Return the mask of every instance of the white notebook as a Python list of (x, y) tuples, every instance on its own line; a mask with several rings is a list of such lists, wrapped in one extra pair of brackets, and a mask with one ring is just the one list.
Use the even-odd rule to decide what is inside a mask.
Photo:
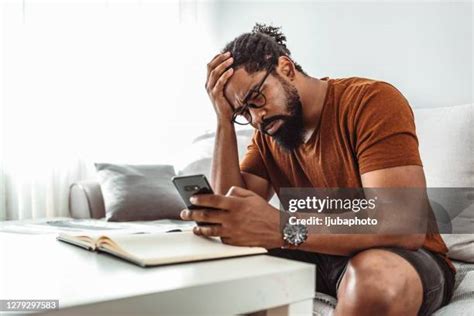
[(191, 231), (177, 232), (165, 233), (161, 232), (149, 233), (123, 234), (118, 233), (100, 234), (95, 234), (90, 232), (80, 233), (60, 233), (57, 237), (58, 240), (79, 246), (88, 250), (94, 251), (105, 252), (144, 267), (186, 262), (241, 256), (266, 253), (267, 249), (259, 247), (240, 247), (223, 244), (218, 237), (205, 237), (197, 236)]

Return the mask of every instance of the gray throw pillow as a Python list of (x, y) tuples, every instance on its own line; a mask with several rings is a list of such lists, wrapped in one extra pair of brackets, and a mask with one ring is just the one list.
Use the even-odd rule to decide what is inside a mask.
[(107, 221), (136, 221), (164, 219), (179, 219), (179, 213), (185, 206), (173, 185), (171, 179), (175, 174), (173, 166), (167, 165), (122, 165), (103, 163), (96, 163), (95, 166), (97, 171), (105, 205)]

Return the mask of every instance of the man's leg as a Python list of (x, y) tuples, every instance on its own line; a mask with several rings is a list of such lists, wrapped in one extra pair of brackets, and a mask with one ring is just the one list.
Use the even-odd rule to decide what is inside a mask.
[(397, 254), (387, 250), (379, 249), (370, 249), (359, 253), (350, 259), (345, 272), (340, 282), (337, 294), (338, 302), (336, 309), (336, 315), (417, 315), (423, 300), (423, 287), (420, 277), (414, 267), (406, 260)]
[(314, 252), (310, 252), (292, 249), (270, 249), (268, 252), (269, 255), (309, 263), (316, 265), (316, 291), (321, 292), (336, 297), (336, 284), (339, 277), (343, 272), (350, 258), (345, 256), (340, 256), (321, 254)]

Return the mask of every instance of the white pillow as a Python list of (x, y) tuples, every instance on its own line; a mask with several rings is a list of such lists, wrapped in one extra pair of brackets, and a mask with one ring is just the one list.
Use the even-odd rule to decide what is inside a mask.
[[(428, 188), (474, 188), (474, 130), (473, 126), (474, 108), (473, 104), (467, 104), (457, 106), (436, 108), (414, 109), (417, 133), (420, 147), (420, 152), (424, 167)], [(430, 195), (430, 199), (442, 205), (445, 209), (452, 210), (454, 204), (464, 203), (461, 208), (458, 207), (451, 221), (455, 231), (467, 234), (443, 234), (442, 236), (449, 249), (448, 254), (451, 258), (470, 262), (474, 262), (474, 207), (472, 203), (472, 191), (453, 190), (448, 198), (435, 194)]]
[(474, 151), (473, 104), (455, 106), (435, 108), (423, 108), (414, 110), (417, 134), (419, 141), (420, 152), (424, 167), (428, 187), (474, 187)]
[[(204, 174), (208, 178), (209, 178), (215, 140), (215, 132), (210, 132), (197, 137), (188, 148), (188, 153), (185, 155), (190, 158), (185, 162), (183, 167), (179, 168), (178, 175)], [(236, 132), (238, 146), (239, 160), (242, 159), (247, 149), (247, 145), (251, 142), (253, 131), (252, 129), (246, 129), (244, 130), (240, 130)]]

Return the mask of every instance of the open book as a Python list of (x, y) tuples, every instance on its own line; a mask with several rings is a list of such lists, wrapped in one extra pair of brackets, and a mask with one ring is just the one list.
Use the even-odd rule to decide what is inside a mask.
[(60, 233), (57, 237), (58, 240), (79, 246), (92, 251), (100, 251), (108, 253), (144, 267), (194, 261), (249, 255), (259, 254), (267, 252), (266, 248), (256, 247), (240, 247), (223, 244), (219, 238), (213, 237), (209, 238), (194, 235), (193, 231), (187, 231), (183, 232), (169, 232), (171, 233), (158, 232), (119, 234), (121, 233), (95, 234), (93, 232), (79, 233)]

